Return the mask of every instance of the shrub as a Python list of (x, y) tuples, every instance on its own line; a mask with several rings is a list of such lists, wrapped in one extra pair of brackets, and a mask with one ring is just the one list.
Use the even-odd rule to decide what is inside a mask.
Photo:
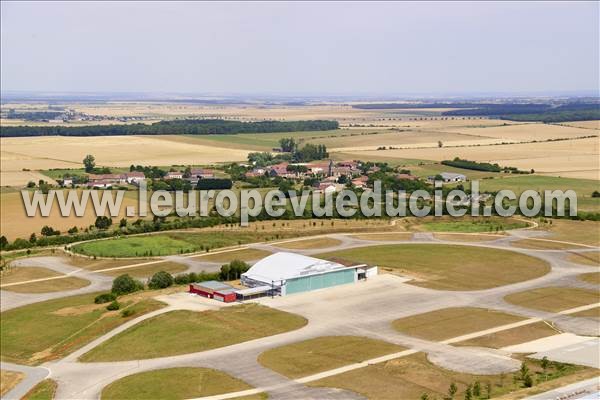
[(135, 314), (135, 310), (131, 308), (127, 308), (127, 309), (121, 311), (121, 316), (124, 318), (126, 318)]
[(115, 300), (114, 300), (105, 308), (110, 311), (118, 310), (120, 308), (120, 304)]
[(95, 304), (99, 304), (106, 303), (116, 300), (117, 296), (113, 293), (104, 293), (95, 297), (94, 302)]
[(179, 274), (174, 277), (174, 283), (178, 285), (182, 285), (190, 283), (189, 276), (189, 274)]
[(119, 276), (113, 280), (112, 291), (116, 296), (125, 294), (132, 293), (139, 290), (143, 290), (144, 286), (140, 281), (133, 279), (129, 274), (125, 274)]
[(151, 289), (161, 289), (166, 288), (172, 286), (174, 281), (173, 277), (170, 273), (163, 271), (159, 271), (152, 276), (148, 283), (148, 287)]

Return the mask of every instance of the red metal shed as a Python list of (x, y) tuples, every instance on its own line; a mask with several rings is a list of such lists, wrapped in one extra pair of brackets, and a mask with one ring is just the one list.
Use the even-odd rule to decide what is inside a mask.
[(213, 294), (213, 298), (216, 300), (226, 302), (226, 303), (233, 302), (236, 300), (236, 294), (234, 289), (229, 289), (225, 290), (215, 291)]

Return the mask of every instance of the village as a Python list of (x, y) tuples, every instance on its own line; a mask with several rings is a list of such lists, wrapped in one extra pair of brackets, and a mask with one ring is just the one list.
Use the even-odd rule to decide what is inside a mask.
[[(246, 171), (234, 177), (226, 172), (227, 168), (217, 167), (213, 169), (188, 167), (182, 170), (172, 168), (168, 171), (157, 169), (153, 167), (145, 167), (162, 172), (147, 175), (140, 166), (131, 166), (129, 172), (117, 173), (89, 173), (84, 176), (73, 176), (66, 174), (58, 183), (63, 187), (85, 187), (95, 189), (113, 189), (129, 185), (137, 187), (148, 179), (157, 182), (171, 183), (180, 181), (184, 183), (182, 189), (202, 188), (211, 189), (218, 189), (222, 187), (211, 187), (210, 180), (231, 180), (232, 185), (236, 180), (243, 186), (253, 186), (257, 180), (265, 178), (274, 181), (279, 182), (284, 179), (292, 182), (303, 182), (305, 187), (309, 187), (313, 190), (325, 193), (338, 192), (345, 188), (368, 190), (372, 187), (373, 174), (385, 175), (397, 181), (403, 181), (422, 182), (420, 178), (403, 169), (397, 170), (390, 168), (384, 163), (364, 163), (358, 160), (348, 160), (335, 162), (331, 160), (321, 160), (307, 163), (297, 163), (282, 161), (272, 165), (258, 166), (254, 163), (236, 164), (235, 167)], [(440, 181), (444, 183), (453, 183), (464, 182), (468, 180), (466, 175), (441, 171), (439, 175), (427, 177), (427, 182)], [(198, 186), (199, 181), (204, 181), (204, 185)], [(155, 184), (155, 188), (164, 188)], [(235, 166), (229, 166), (230, 171)]]

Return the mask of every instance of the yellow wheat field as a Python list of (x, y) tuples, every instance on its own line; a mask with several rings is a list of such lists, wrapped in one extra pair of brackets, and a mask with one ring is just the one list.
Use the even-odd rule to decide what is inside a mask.
[(2, 186), (24, 184), (31, 180), (31, 173), (24, 173), (23, 169), (38, 170), (54, 168), (81, 168), (83, 158), (89, 153), (95, 156), (97, 165), (104, 166), (124, 167), (135, 164), (160, 166), (179, 165), (199, 165), (230, 161), (241, 161), (247, 158), (248, 151), (237, 148), (228, 148), (189, 143), (182, 143), (149, 136), (67, 137), (53, 137), (7, 138), (0, 139), (0, 163)]
[(497, 163), (504, 166), (512, 166), (527, 170), (533, 168), (537, 172), (543, 173), (548, 175), (578, 178), (599, 179), (600, 163), (599, 138), (594, 138), (548, 142), (519, 144), (458, 147), (444, 147), (416, 148), (392, 150), (373, 150), (351, 151), (345, 150), (345, 154), (354, 158), (367, 160), (373, 157), (408, 159), (422, 159), (439, 161), (458, 157), (471, 160)]

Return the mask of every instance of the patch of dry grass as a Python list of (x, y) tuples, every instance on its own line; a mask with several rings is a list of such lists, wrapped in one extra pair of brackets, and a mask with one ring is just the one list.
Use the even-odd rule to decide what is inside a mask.
[(495, 348), (497, 349), (508, 346), (519, 344), (538, 339), (554, 335), (558, 333), (557, 331), (544, 322), (538, 322), (502, 331), (471, 339), (454, 344), (458, 346), (469, 346)]
[[(467, 386), (479, 381), (482, 389), (482, 398), (486, 398), (485, 387), (488, 382), (491, 388), (491, 397), (496, 398), (504, 394), (514, 392), (519, 393), (522, 387), (522, 382), (513, 383), (513, 376), (519, 373), (496, 375), (474, 375), (456, 372), (439, 367), (428, 361), (425, 353), (418, 353), (412, 355), (369, 366), (319, 380), (308, 385), (319, 387), (334, 387), (353, 391), (373, 400), (419, 399), (423, 394), (427, 394), (429, 399), (439, 398), (446, 398), (450, 384), (455, 383), (457, 390), (454, 399), (463, 399)], [(593, 377), (598, 374), (598, 370), (591, 368), (575, 366), (569, 366), (562, 377), (536, 385), (531, 391), (543, 391), (575, 381)], [(526, 358), (523, 360), (536, 380), (542, 371), (539, 361)], [(551, 372), (556, 369), (552, 365)], [(515, 398), (511, 394), (508, 398)]]
[(223, 252), (215, 254), (209, 253), (192, 258), (200, 261), (219, 262), (227, 263), (237, 259), (244, 261), (248, 261), (261, 259), (273, 253), (264, 250), (249, 248), (245, 249)]
[[(600, 285), (600, 272), (594, 272), (590, 273), (586, 273), (581, 275), (579, 275), (579, 280), (580, 279), (585, 282), (593, 284)], [(600, 299), (600, 292), (599, 294), (599, 301)]]
[(456, 308), (447, 308), (421, 314), (406, 317), (393, 321), (392, 326), (401, 333), (420, 338), (435, 341), (439, 341), (516, 322), (523, 320), (525, 318), (494, 310), (470, 307), (458, 307)]
[(521, 239), (514, 241), (510, 242), (512, 246), (520, 248), (536, 250), (561, 250), (578, 249), (582, 249), (586, 247), (580, 246), (576, 244), (572, 244), (556, 242), (551, 241), (547, 240), (531, 239)]
[(540, 225), (539, 229), (549, 231), (551, 235), (547, 238), (550, 239), (562, 241), (579, 243), (594, 246), (600, 246), (600, 221), (581, 221), (562, 219), (553, 219), (551, 224), (546, 224)]
[(45, 281), (26, 283), (10, 286), (2, 287), (3, 290), (19, 293), (41, 293), (58, 292), (72, 290), (82, 288), (90, 285), (90, 281), (81, 278), (70, 276), (65, 276), (64, 278), (54, 279)]
[(163, 271), (167, 272), (171, 274), (175, 274), (180, 273), (187, 270), (188, 266), (178, 263), (169, 261), (165, 261), (160, 263), (137, 267), (128, 268), (124, 268), (108, 271), (102, 272), (100, 273), (115, 277), (125, 274), (128, 274), (136, 278), (144, 278), (149, 277), (156, 273), (156, 272)]
[(320, 257), (379, 266), (384, 269), (388, 268), (401, 274), (415, 278), (411, 284), (438, 290), (480, 290), (510, 284), (540, 277), (549, 272), (550, 268), (549, 264), (540, 259), (510, 251), (472, 246), (447, 244), (409, 244), (377, 245), (321, 254)]
[(293, 379), (306, 376), (385, 355), (405, 350), (403, 347), (382, 341), (364, 337), (350, 336), (325, 336), (298, 342), (268, 350), (259, 355), (258, 360), (260, 364), (285, 376)]
[[(304, 326), (308, 321), (303, 317), (256, 304), (247, 304), (199, 312), (185, 310), (171, 311), (143, 321), (111, 338), (80, 357), (80, 361), (87, 362), (119, 361), (154, 358), (199, 352), (298, 329)], [(173, 336), (177, 331), (177, 338)], [(122, 349), (129, 349), (125, 353)]]
[(384, 241), (405, 240), (409, 240), (413, 237), (413, 233), (405, 232), (397, 232), (391, 233), (381, 233), (365, 234), (349, 235), (349, 237), (362, 240), (377, 241)]
[(92, 271), (96, 271), (106, 269), (120, 267), (124, 266), (152, 261), (151, 259), (138, 258), (120, 259), (96, 259), (80, 256), (74, 255), (70, 257), (65, 257), (65, 262), (76, 267), (81, 268)]
[(26, 281), (36, 279), (46, 278), (59, 276), (64, 275), (60, 273), (47, 268), (39, 267), (12, 267), (7, 270), (0, 273), (0, 280), (1, 284), (8, 284)]
[(321, 237), (323, 238), (318, 238), (302, 240), (288, 242), (276, 244), (276, 246), (286, 249), (292, 249), (296, 250), (307, 249), (324, 248), (333, 247), (338, 245), (342, 242), (332, 238), (325, 237)]
[(556, 312), (599, 302), (600, 298), (597, 291), (576, 288), (556, 287), (544, 287), (510, 294), (503, 298), (508, 302), (520, 306), (551, 312)]
[(596, 307), (590, 309), (571, 314), (569, 315), (576, 317), (583, 317), (600, 318), (600, 307)]
[(0, 370), (0, 396), (2, 396), (16, 386), (25, 376), (23, 373), (14, 371), (4, 370)]
[(159, 399), (181, 399), (202, 397), (251, 389), (250, 385), (221, 371), (205, 368), (183, 367), (160, 369), (133, 374), (112, 382), (103, 389), (101, 395), (101, 400), (136, 400)]
[(592, 251), (594, 252), (572, 253), (567, 257), (568, 261), (581, 264), (587, 265), (596, 266), (600, 267), (600, 251)]
[(434, 233), (433, 236), (437, 239), (445, 241), (468, 242), (478, 242), (489, 241), (498, 239), (502, 237), (502, 235), (497, 235), (475, 234), (465, 234), (443, 233)]

